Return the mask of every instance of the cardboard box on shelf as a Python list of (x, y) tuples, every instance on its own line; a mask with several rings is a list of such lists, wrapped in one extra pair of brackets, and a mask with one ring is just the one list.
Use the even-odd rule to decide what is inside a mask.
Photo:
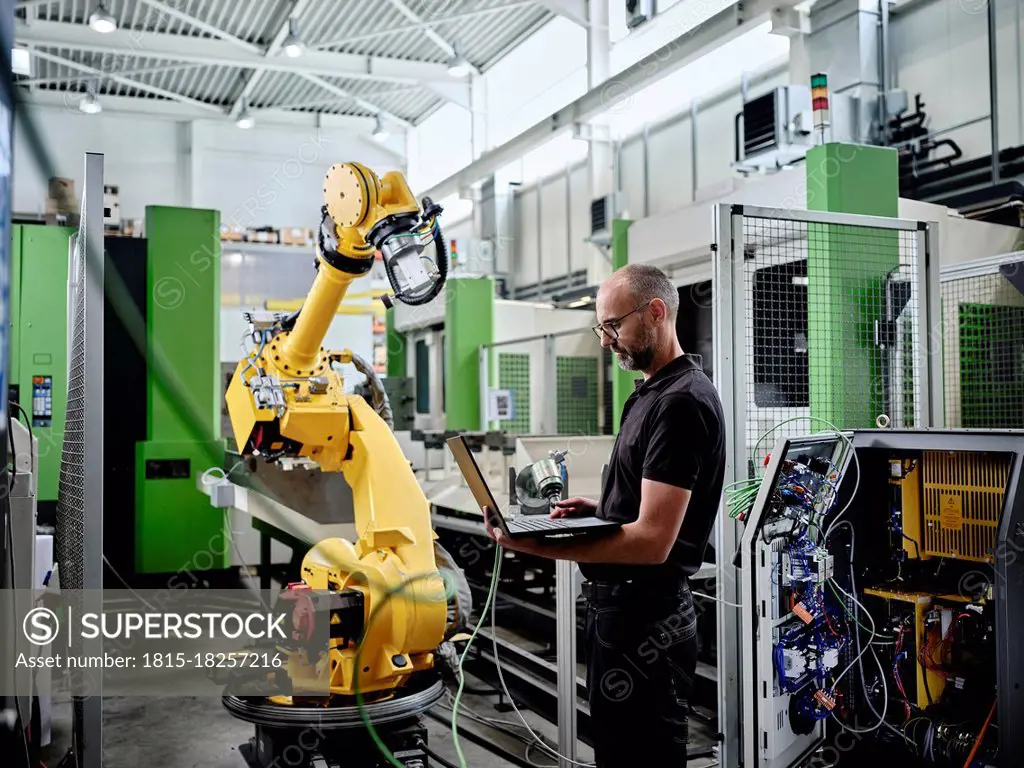
[(45, 203), (44, 214), (48, 216), (56, 214), (69, 214), (80, 215), (80, 203), (74, 199), (60, 199), (48, 198)]
[(262, 228), (260, 229), (248, 229), (246, 239), (250, 242), (276, 244), (280, 242), (279, 233), (277, 230), (270, 228)]
[(235, 225), (223, 224), (220, 227), (220, 239), (223, 241), (228, 241), (241, 242), (245, 240), (245, 230), (241, 227)]
[(75, 183), (73, 179), (57, 177), (50, 177), (48, 185), (48, 197), (55, 200), (59, 200), (67, 198), (75, 199)]
[(310, 246), (313, 242), (313, 235), (312, 230), (305, 228), (284, 228), (280, 230), (280, 240), (282, 244), (301, 246)]
[(119, 227), (121, 222), (121, 213), (119, 201), (119, 187), (112, 185), (104, 185), (104, 225), (110, 227)]

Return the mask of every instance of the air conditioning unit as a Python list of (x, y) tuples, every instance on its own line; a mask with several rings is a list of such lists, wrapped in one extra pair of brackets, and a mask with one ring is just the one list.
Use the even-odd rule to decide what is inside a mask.
[(600, 245), (610, 245), (612, 221), (621, 215), (624, 207), (624, 195), (620, 192), (615, 192), (593, 200), (590, 207), (590, 237), (586, 238), (589, 242)]
[(811, 92), (807, 85), (790, 85), (779, 87), (761, 96), (746, 102), (737, 116), (734, 169), (747, 172), (777, 170), (804, 158), (809, 149), (815, 145)]
[(656, 12), (655, 5), (655, 0), (626, 0), (625, 5), (627, 27), (631, 30), (653, 18)]

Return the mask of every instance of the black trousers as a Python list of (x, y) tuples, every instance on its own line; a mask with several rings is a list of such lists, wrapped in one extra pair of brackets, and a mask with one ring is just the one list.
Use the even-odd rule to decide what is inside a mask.
[(656, 588), (622, 585), (588, 584), (585, 590), (587, 601), (585, 658), (592, 733), (597, 768), (636, 768), (639, 749), (651, 756), (644, 764), (681, 768), (687, 764), (689, 698), (695, 674), (698, 650), (696, 616), (688, 585), (684, 583)]

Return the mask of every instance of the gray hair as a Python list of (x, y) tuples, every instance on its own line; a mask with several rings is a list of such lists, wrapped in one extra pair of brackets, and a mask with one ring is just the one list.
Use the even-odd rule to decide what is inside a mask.
[(675, 318), (678, 310), (679, 302), (679, 297), (677, 289), (665, 272), (654, 266), (642, 264), (629, 264), (616, 271), (613, 275), (613, 279), (623, 280), (629, 287), (637, 306), (642, 306), (656, 298), (660, 299), (665, 303), (670, 318)]

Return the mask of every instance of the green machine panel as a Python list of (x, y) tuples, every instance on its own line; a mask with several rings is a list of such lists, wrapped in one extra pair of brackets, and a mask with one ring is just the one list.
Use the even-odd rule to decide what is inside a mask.
[(75, 230), (62, 227), (38, 225), (21, 225), (14, 228), (12, 258), (11, 323), (11, 381), (18, 385), (19, 401), (30, 420), (39, 451), (38, 499), (39, 503), (56, 502), (58, 490), (67, 393), (67, 273), (70, 237)]
[(151, 441), (137, 444), (136, 523), (136, 570), (141, 573), (172, 573), (223, 568), (229, 564), (231, 549), (223, 511), (211, 506), (209, 498), (196, 489), (196, 478), (209, 468), (222, 466), (224, 455), (223, 442), (170, 441), (160, 442)]
[[(876, 415), (883, 411), (882, 355), (874, 341), (874, 322), (885, 313), (887, 276), (900, 265), (900, 232), (832, 224), (808, 224), (807, 301), (808, 370), (811, 414), (843, 428), (865, 428), (873, 426)], [(890, 148), (833, 143), (816, 146), (806, 155), (807, 210), (889, 217), (898, 217), (898, 152)]]
[[(624, 370), (618, 363), (616, 356), (612, 352), (611, 357), (612, 373), (611, 371), (613, 410), (612, 429), (614, 434), (618, 434), (623, 410), (627, 399), (635, 390), (637, 380), (643, 376), (641, 372)], [(628, 231), (633, 221), (622, 219), (612, 221), (612, 266), (613, 272), (629, 264), (628, 251)]]
[(219, 343), (220, 271), (219, 213), (215, 211), (155, 206), (147, 208), (147, 343), (149, 362), (147, 389), (147, 440), (136, 445), (136, 570), (140, 573), (174, 572), (201, 557), (206, 568), (227, 568), (230, 548), (209, 544), (225, 540), (225, 513), (210, 506), (209, 498), (196, 488), (197, 479), (205, 470), (223, 464), (223, 442), (219, 439), (221, 409)]
[(479, 347), (493, 341), (494, 282), (492, 278), (463, 277), (448, 279), (444, 291), (446, 306), (445, 333), (445, 368), (444, 391), (446, 428), (450, 430), (478, 430), (481, 426), (481, 413), (480, 398), (487, 395), (480, 391)]

